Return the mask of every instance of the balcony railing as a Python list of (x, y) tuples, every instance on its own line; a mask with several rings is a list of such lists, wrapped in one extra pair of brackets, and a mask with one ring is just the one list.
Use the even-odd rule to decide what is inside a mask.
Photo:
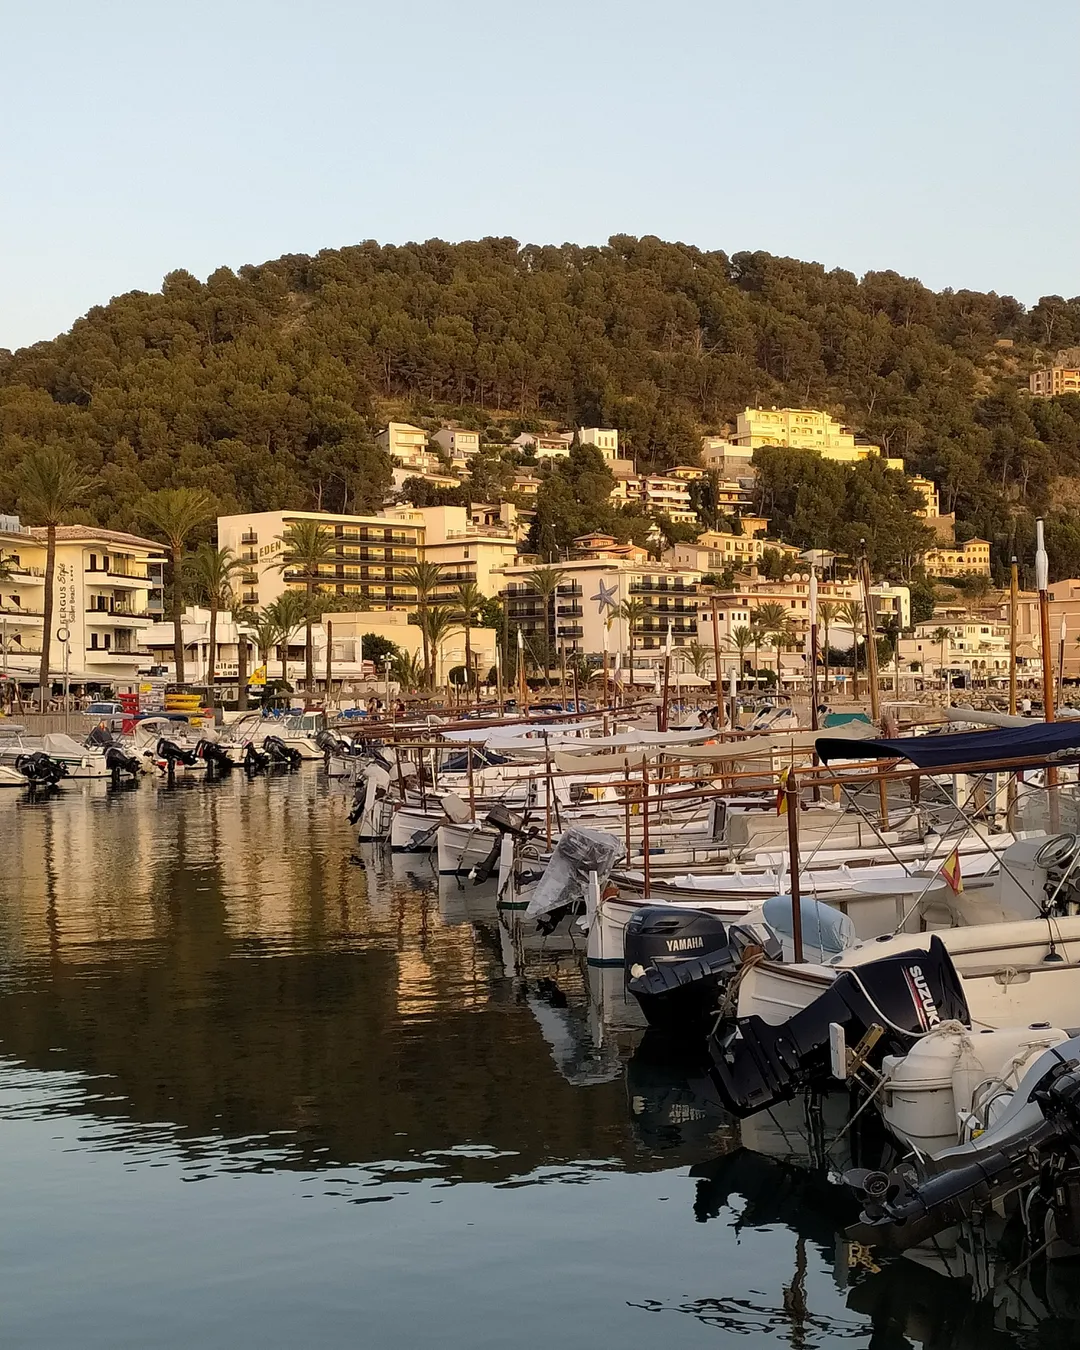
[(561, 638), (581, 638), (583, 635), (583, 627), (579, 624), (565, 626), (560, 626), (556, 635)]
[(258, 534), (253, 531), (246, 531), (242, 533), (240, 541), (242, 545), (258, 545)]
[(557, 587), (557, 595), (560, 597), (574, 597), (583, 595), (581, 584), (575, 582), (561, 585)]
[(257, 605), (259, 601), (258, 592), (248, 591), (242, 594), (242, 603), (246, 606)]
[(568, 618), (577, 618), (583, 616), (583, 607), (579, 604), (571, 604), (569, 605), (557, 605), (557, 612), (558, 616)]
[(686, 581), (682, 578), (675, 580), (658, 580), (632, 582), (629, 589), (631, 594), (666, 593), (693, 594), (697, 592), (697, 583)]

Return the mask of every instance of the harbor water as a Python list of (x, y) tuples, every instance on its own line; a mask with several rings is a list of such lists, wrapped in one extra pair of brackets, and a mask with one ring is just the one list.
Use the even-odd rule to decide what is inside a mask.
[(614, 981), (591, 979), (574, 950), (523, 949), (499, 918), (492, 890), (434, 875), (427, 857), (358, 853), (343, 794), (313, 765), (289, 776), (142, 784), (130, 791), (74, 782), (38, 801), (12, 789), (0, 798), (0, 1248), (0, 1342), (5, 1348), (286, 1347), (704, 1347), (723, 1346), (1066, 1346), (1080, 1333), (1062, 1293), (1016, 1280), (982, 1291), (932, 1261), (862, 1259), (840, 1236), (842, 1191), (802, 1162), (782, 1120), (748, 1133), (702, 1105), (691, 1073), (650, 1054)]

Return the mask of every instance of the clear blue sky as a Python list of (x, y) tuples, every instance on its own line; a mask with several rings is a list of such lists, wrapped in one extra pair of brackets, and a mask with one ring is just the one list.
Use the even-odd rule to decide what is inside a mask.
[(203, 278), (215, 268), (358, 242), (512, 235), (522, 241), (598, 243), (614, 233), (653, 234), (729, 251), (757, 248), (853, 269), (894, 268), (932, 285), (994, 289), (1032, 303), (1042, 293), (1080, 293), (1077, 52), (1080, 45), (1080, 6), (1073, 0), (1006, 5), (999, 0), (743, 0), (576, 0), (514, 5), (502, 0), (391, 0), (8, 0), (0, 15), (0, 346), (19, 346), (61, 332), (88, 307), (129, 289), (157, 289), (165, 272), (183, 266)]

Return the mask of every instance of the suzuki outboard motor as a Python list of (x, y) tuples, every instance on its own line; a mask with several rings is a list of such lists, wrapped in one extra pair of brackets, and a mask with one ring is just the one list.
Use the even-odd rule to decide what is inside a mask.
[(293, 769), (298, 768), (302, 761), (302, 757), (299, 751), (287, 745), (281, 738), (274, 736), (265, 736), (263, 743), (263, 752), (267, 755), (270, 765), (278, 766), (283, 765)]
[(743, 950), (755, 939), (747, 930), (725, 924), (716, 914), (686, 906), (668, 904), (642, 907), (632, 914), (625, 929), (624, 944), (627, 987), (636, 998), (650, 1026), (674, 1035), (703, 1038), (714, 1022), (723, 991), (740, 962)]
[(1069, 1206), (1068, 1187), (1062, 1185), (1066, 1172), (1074, 1175), (1080, 1162), (1080, 1037), (1048, 1049), (1025, 1076), (1008, 1109), (990, 1129), (970, 1143), (938, 1154), (927, 1164), (935, 1173), (919, 1180), (912, 1166), (904, 1166), (889, 1173), (860, 1169), (847, 1173), (844, 1180), (856, 1191), (863, 1205), (860, 1221), (847, 1230), (850, 1237), (871, 1245), (902, 1251), (971, 1216), (973, 1210), (1021, 1188), (1035, 1186), (1051, 1208), (1064, 1201), (1065, 1209), (1054, 1213), (1058, 1235), (1072, 1242), (1077, 1239), (1075, 1210)]
[(31, 787), (55, 786), (60, 780), (68, 776), (68, 770), (65, 764), (42, 751), (38, 751), (29, 754), (17, 756), (14, 761), (15, 769), (24, 776)]
[(126, 753), (121, 747), (114, 745), (107, 748), (105, 755), (105, 765), (115, 780), (122, 774), (126, 773), (133, 779), (138, 777), (141, 772), (141, 765), (139, 760), (135, 757)]
[(944, 1020), (955, 1020), (970, 1027), (970, 1015), (960, 978), (942, 941), (935, 935), (926, 950), (913, 950), (847, 969), (818, 999), (777, 1027), (754, 1015), (739, 1021), (739, 1038), (727, 1044), (712, 1038), (713, 1079), (724, 1101), (735, 1114), (748, 1115), (794, 1096), (797, 1091), (828, 1077), (830, 1065), (830, 1023), (842, 1027), (848, 1045), (855, 1046), (875, 1023), (884, 1030), (869, 1062), (879, 1064), (886, 1053), (905, 1054), (912, 1044)]

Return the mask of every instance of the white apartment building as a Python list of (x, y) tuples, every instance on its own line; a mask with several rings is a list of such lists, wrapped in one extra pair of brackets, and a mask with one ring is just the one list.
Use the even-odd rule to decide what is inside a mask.
[[(900, 657), (903, 664), (918, 663), (924, 673), (939, 679), (963, 674), (971, 682), (1005, 684), (1009, 675), (1009, 623), (983, 617), (961, 614), (948, 616), (936, 615), (933, 619), (916, 626), (912, 637), (900, 639)], [(1019, 645), (1017, 664), (1019, 678), (1028, 681), (1041, 677), (1041, 664), (1036, 647), (1029, 641)], [(944, 641), (936, 636), (941, 629), (948, 633)]]
[[(53, 590), (53, 636), (50, 645), (50, 673), (54, 682), (62, 680), (66, 653), (69, 678), (75, 683), (106, 683), (121, 689), (136, 683), (138, 672), (150, 662), (137, 637), (150, 615), (161, 612), (165, 551), (159, 543), (133, 535), (84, 525), (58, 525)], [(37, 682), (44, 620), (46, 529), (22, 526), (8, 518), (4, 523), (13, 527), (0, 531), (0, 553), (10, 574), (0, 582), (0, 672), (23, 682)], [(66, 642), (56, 637), (61, 632), (68, 634)]]
[(511, 445), (524, 453), (530, 452), (538, 459), (568, 457), (574, 434), (570, 432), (550, 433), (523, 432), (512, 441)]
[(304, 511), (276, 511), (218, 517), (217, 525), (218, 547), (230, 549), (247, 567), (240, 578), (241, 603), (246, 607), (264, 607), (288, 589), (304, 589), (304, 581), (297, 573), (277, 567), (283, 551), (282, 537), (291, 522), (314, 519), (324, 527), (333, 542), (333, 554), (319, 570), (319, 589), (356, 597), (358, 609), (413, 608), (414, 592), (403, 583), (402, 573), (420, 559), (423, 542), (423, 526), (379, 517)]
[(469, 460), (480, 451), (480, 435), (478, 431), (462, 428), (452, 424), (442, 426), (430, 439), (440, 446), (455, 463), (467, 464)]
[(520, 565), (503, 569), (508, 620), (528, 638), (536, 638), (547, 630), (552, 652), (600, 654), (606, 645), (612, 662), (629, 667), (631, 623), (619, 609), (626, 600), (640, 601), (641, 611), (632, 624), (635, 660), (654, 667), (661, 658), (670, 624), (674, 648), (696, 639), (698, 575), (649, 561), (643, 551), (630, 546), (620, 549), (612, 540), (610, 553), (600, 545), (594, 556), (556, 564), (563, 577), (546, 615), (541, 599), (528, 580), (532, 566)]
[(443, 569), (439, 587), (432, 597), (433, 603), (453, 603), (458, 586), (465, 582), (474, 582), (485, 597), (496, 594), (501, 584), (501, 570), (517, 561), (517, 524), (502, 522), (475, 522), (470, 508), (451, 506), (420, 508), (403, 505), (386, 509), (383, 514), (386, 519), (422, 531), (422, 556), (424, 560), (441, 565)]
[(618, 433), (617, 429), (591, 427), (579, 429), (578, 436), (581, 445), (588, 445), (598, 449), (606, 461), (611, 461), (619, 458), (619, 448)]

